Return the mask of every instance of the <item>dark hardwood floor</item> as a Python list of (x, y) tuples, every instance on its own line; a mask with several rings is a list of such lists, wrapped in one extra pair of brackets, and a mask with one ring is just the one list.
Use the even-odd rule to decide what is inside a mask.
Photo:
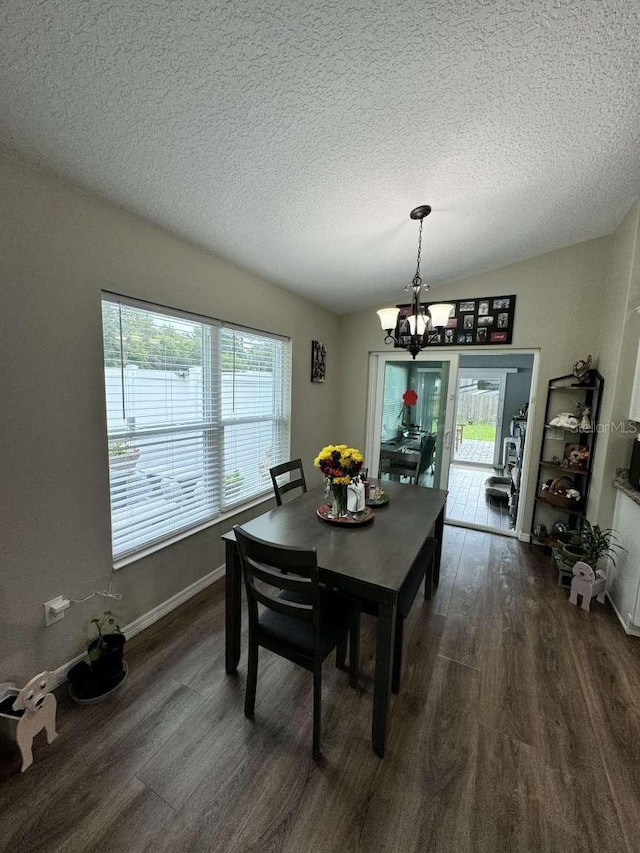
[(363, 617), (361, 683), (358, 692), (349, 688), (347, 675), (327, 661), (324, 668), (323, 759), (317, 766), (311, 759), (312, 679), (309, 673), (261, 650), (255, 722), (243, 716), (245, 657), (238, 678), (224, 673), (224, 586), (218, 583), (127, 644), (130, 675), (121, 693), (101, 705), (80, 709), (59, 690), (58, 739), (49, 747), (40, 734), (34, 748), (35, 764), (23, 775), (15, 752), (0, 759), (0, 849), (10, 851), (261, 851), (433, 851), (439, 853), (522, 851), (629, 853), (640, 850), (640, 640), (626, 637), (609, 607), (595, 604), (590, 615), (569, 605), (567, 591), (557, 587), (547, 555), (510, 538), (446, 527), (441, 585), (432, 603), (418, 598), (405, 627), (405, 664), (401, 694), (392, 701), (390, 744), (382, 761), (373, 754), (370, 739), (375, 621)]

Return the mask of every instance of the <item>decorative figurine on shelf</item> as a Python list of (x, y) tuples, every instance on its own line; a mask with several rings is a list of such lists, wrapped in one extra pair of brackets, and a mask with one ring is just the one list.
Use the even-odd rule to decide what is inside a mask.
[(566, 524), (560, 521), (556, 521), (552, 526), (551, 531), (552, 536), (556, 536), (565, 535), (568, 529)]
[(557, 415), (550, 421), (549, 426), (575, 431), (577, 431), (580, 423), (579, 418), (575, 415), (569, 412), (562, 412)]
[(586, 360), (580, 359), (574, 363), (572, 372), (580, 384), (588, 384), (590, 377), (590, 372), (592, 365), (592, 357), (590, 353)]
[(563, 463), (568, 467), (583, 470), (587, 470), (590, 454), (590, 450), (586, 445), (570, 444), (565, 445), (565, 453)]
[(579, 430), (582, 432), (591, 432), (592, 428), (591, 419), (590, 421), (591, 408), (586, 406), (583, 410), (582, 415), (579, 426)]

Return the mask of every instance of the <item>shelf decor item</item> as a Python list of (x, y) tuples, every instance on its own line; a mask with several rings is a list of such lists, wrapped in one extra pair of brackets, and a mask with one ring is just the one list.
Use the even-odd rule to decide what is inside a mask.
[(360, 451), (346, 445), (329, 445), (322, 448), (314, 461), (314, 466), (320, 469), (326, 480), (326, 496), (332, 498), (331, 509), (332, 516), (337, 518), (347, 516), (347, 501), (348, 487), (352, 480), (358, 476), (362, 467), (363, 457)]
[(585, 361), (583, 358), (575, 362), (573, 366), (573, 376), (577, 379), (580, 384), (588, 384), (590, 377), (589, 375), (591, 370), (592, 362), (592, 357), (590, 353)]
[(568, 469), (578, 469), (582, 471), (587, 470), (590, 456), (590, 449), (586, 446), (573, 443), (565, 445), (564, 460), (566, 460)]
[(570, 478), (561, 476), (548, 481), (541, 486), (546, 500), (549, 504), (563, 508), (569, 509), (577, 507), (581, 499), (581, 495), (579, 491), (574, 488), (574, 483)]
[[(536, 496), (531, 529), (533, 543), (557, 549), (563, 537), (556, 532), (560, 524), (567, 536), (578, 536), (585, 520), (596, 444), (604, 380), (589, 358), (574, 363), (572, 373), (549, 379), (544, 421), (545, 427), (538, 468)], [(537, 536), (535, 531), (541, 523), (552, 533), (546, 537)], [(555, 563), (559, 573), (563, 564), (556, 559)], [(571, 474), (571, 483), (565, 474)]]

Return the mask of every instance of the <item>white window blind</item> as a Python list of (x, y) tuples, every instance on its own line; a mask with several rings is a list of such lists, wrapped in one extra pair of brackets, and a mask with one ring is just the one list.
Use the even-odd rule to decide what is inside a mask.
[(197, 526), (270, 490), (269, 469), (289, 457), (290, 349), (287, 340), (259, 332), (231, 327), (215, 320), (204, 319), (108, 295), (103, 295), (103, 326), (113, 551), (114, 558), (121, 559)]

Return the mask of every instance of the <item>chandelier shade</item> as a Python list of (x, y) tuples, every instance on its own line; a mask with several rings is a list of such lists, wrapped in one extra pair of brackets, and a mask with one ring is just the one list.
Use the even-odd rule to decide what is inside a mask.
[(436, 328), (446, 326), (450, 317), (455, 309), (455, 305), (448, 303), (438, 303), (429, 305), (429, 311), (432, 326)]

